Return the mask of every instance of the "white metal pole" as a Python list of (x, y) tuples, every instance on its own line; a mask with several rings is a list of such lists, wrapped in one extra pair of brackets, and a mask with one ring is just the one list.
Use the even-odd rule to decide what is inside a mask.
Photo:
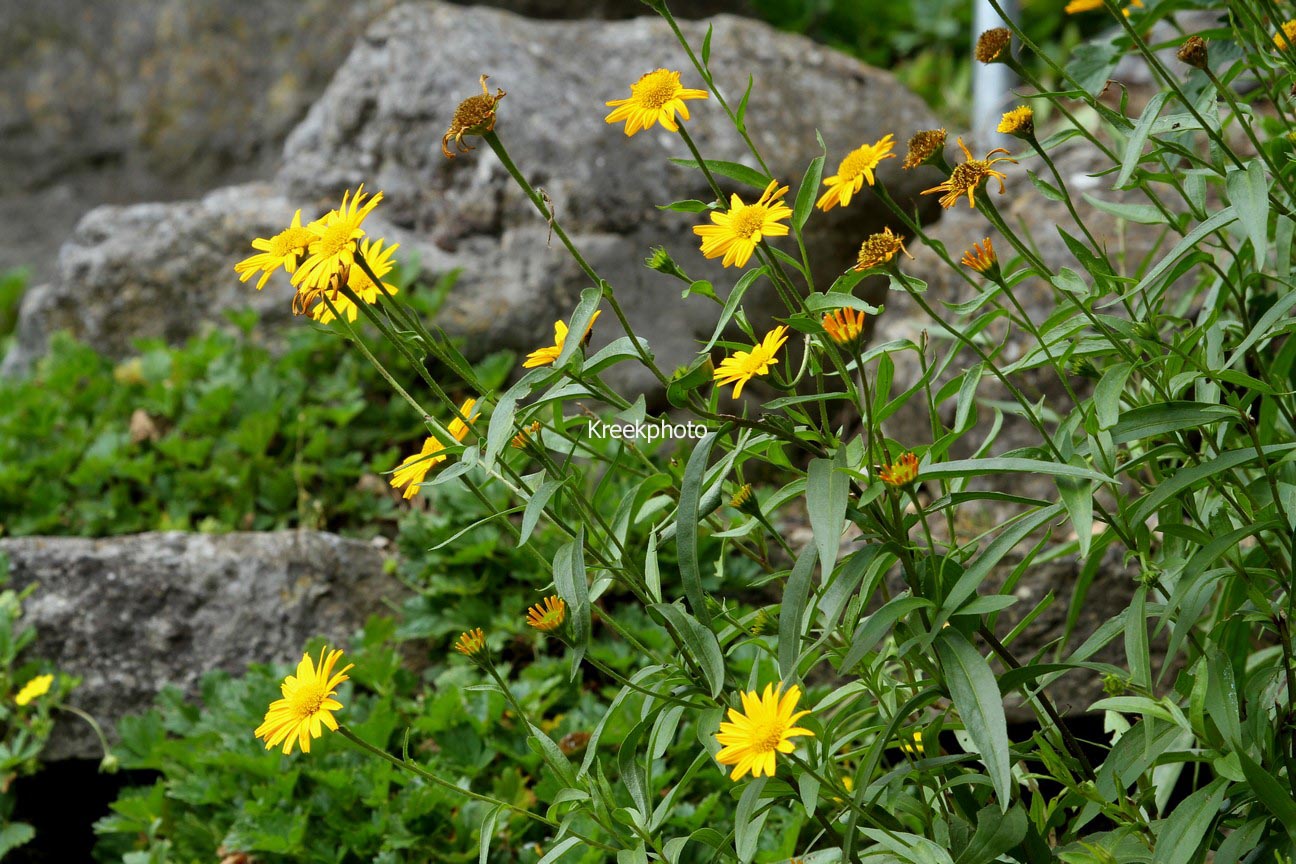
[[(974, 61), (972, 77), (972, 123), (974, 136), (979, 146), (986, 149), (1003, 145), (1006, 137), (995, 131), (1001, 116), (1012, 98), (1011, 89), (1017, 83), (1010, 69), (1002, 63), (983, 64)], [(979, 35), (987, 30), (1004, 26), (1004, 22), (989, 0), (973, 0), (974, 9), (973, 44)], [(1010, 18), (1018, 18), (1018, 0), (999, 0), (999, 5)]]

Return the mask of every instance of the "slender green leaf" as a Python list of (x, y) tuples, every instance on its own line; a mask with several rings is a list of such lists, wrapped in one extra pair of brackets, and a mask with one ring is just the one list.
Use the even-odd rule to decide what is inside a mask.
[(997, 795), (1000, 812), (1006, 813), (1011, 805), (1011, 781), (1009, 745), (1006, 720), (996, 679), (987, 662), (959, 630), (951, 627), (941, 631), (935, 642), (936, 654), (952, 700), (966, 729), (986, 768)]

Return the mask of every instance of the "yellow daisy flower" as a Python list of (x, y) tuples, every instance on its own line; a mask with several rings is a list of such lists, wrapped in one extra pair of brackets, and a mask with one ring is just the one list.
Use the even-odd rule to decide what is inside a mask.
[(365, 235), (361, 224), (383, 197), (383, 193), (379, 192), (362, 205), (365, 195), (362, 183), (348, 204), (349, 192), (344, 194), (341, 207), (328, 213), (324, 217), (309, 224), (306, 229), (314, 236), (308, 248), (309, 257), (301, 264), (293, 275), (292, 284), (301, 288), (326, 288), (330, 280), (344, 268), (353, 265), (356, 241)]
[(1290, 45), (1292, 40), (1296, 40), (1296, 20), (1289, 20), (1281, 25), (1281, 32), (1274, 35), (1274, 42), (1276, 47), (1281, 50), (1287, 49)]
[(918, 461), (914, 453), (908, 452), (901, 455), (896, 462), (881, 469), (878, 476), (885, 484), (895, 487), (901, 487), (913, 482), (917, 478), (919, 469)]
[(721, 765), (735, 765), (730, 777), (735, 781), (750, 773), (754, 777), (775, 775), (776, 753), (794, 753), (795, 746), (790, 739), (805, 736), (814, 737), (814, 732), (794, 725), (800, 718), (809, 714), (809, 710), (795, 711), (801, 695), (800, 687), (792, 686), (783, 694), (781, 683), (777, 689), (769, 683), (761, 696), (754, 691), (740, 692), (743, 712), (730, 708), (728, 714), (730, 722), (721, 722), (716, 739), (723, 746), (716, 758)]
[[(394, 472), (389, 483), (394, 488), (406, 487), (402, 496), (406, 499), (410, 499), (417, 495), (426, 476), (435, 466), (445, 461), (448, 457), (444, 454), (445, 446), (434, 436), (429, 436), (425, 441), (420, 452), (405, 459)], [(456, 441), (462, 442), (469, 430), (467, 425), (458, 416), (450, 421), (447, 428)], [(469, 397), (458, 410), (460, 414), (471, 419), (476, 400)]]
[(907, 146), (907, 152), (902, 164), (903, 169), (909, 170), (919, 167), (942, 152), (946, 141), (947, 134), (945, 128), (931, 130), (923, 130), (916, 133), (909, 139)]
[(955, 166), (949, 178), (937, 186), (924, 190), (922, 194), (941, 192), (945, 193), (940, 200), (941, 206), (947, 209), (953, 206), (963, 194), (967, 196), (970, 207), (975, 207), (974, 193), (982, 183), (993, 177), (999, 179), (1002, 195), (1005, 190), (1004, 182), (1006, 175), (1002, 172), (994, 170), (993, 166), (1002, 160), (1016, 165), (1016, 161), (1008, 156), (993, 158), (996, 153), (1009, 153), (1001, 147), (990, 151), (984, 159), (973, 159), (971, 153), (959, 138), (957, 143), (964, 153), (965, 161)]
[[(568, 328), (566, 323), (560, 320), (554, 323), (554, 345), (537, 349), (529, 354), (523, 364), (523, 368), (534, 368), (553, 364), (563, 351), (568, 333)], [(601, 310), (596, 310), (589, 323), (582, 338), (587, 339), (596, 320), (601, 315)]]
[(987, 237), (979, 244), (974, 242), (971, 248), (965, 251), (960, 263), (980, 273), (985, 274), (989, 273), (992, 269), (997, 267), (997, 256), (993, 247), (991, 238)]
[(997, 128), (998, 133), (1027, 138), (1034, 134), (1033, 110), (1030, 106), (1022, 105), (1003, 114)]
[(890, 261), (897, 253), (902, 252), (907, 256), (912, 258), (903, 245), (902, 238), (892, 232), (889, 227), (880, 232), (872, 234), (862, 242), (857, 258), (856, 271), (863, 271), (878, 267)]
[(543, 600), (541, 604), (537, 604), (531, 607), (527, 613), (526, 623), (533, 628), (543, 631), (553, 631), (562, 625), (565, 619), (566, 611), (565, 603), (559, 596), (551, 595)]
[(725, 212), (712, 212), (710, 218), (714, 224), (695, 226), (692, 231), (702, 238), (701, 251), (707, 259), (723, 256), (722, 266), (745, 266), (764, 236), (786, 236), (789, 232), (788, 226), (779, 223), (792, 215), (792, 210), (783, 203), (782, 196), (788, 191), (788, 187), (778, 185), (778, 181), (771, 181), (759, 199), (750, 205), (744, 204), (737, 194), (732, 194), (729, 211)]
[(270, 238), (258, 238), (253, 240), (251, 245), (260, 252), (236, 264), (235, 269), (240, 275), (240, 281), (245, 282), (258, 271), (264, 271), (255, 288), (261, 290), (275, 270), (281, 267), (290, 275), (295, 271), (299, 260), (305, 253), (314, 236), (307, 228), (301, 226), (301, 210), (297, 209), (289, 227)]
[(35, 676), (25, 684), (14, 697), (15, 703), (20, 706), (26, 706), (34, 700), (48, 693), (54, 681), (54, 675), (50, 674)]
[(767, 333), (762, 342), (754, 346), (750, 352), (740, 351), (729, 357), (725, 358), (714, 372), (713, 377), (717, 385), (722, 386), (736, 384), (732, 396), (738, 398), (745, 383), (754, 377), (768, 374), (770, 367), (779, 362), (776, 355), (787, 340), (787, 326), (780, 325)]
[[(383, 249), (384, 239), (374, 241), (362, 240), (360, 247), (360, 254), (374, 273), (381, 281), (394, 267), (392, 259), (399, 243)], [(347, 286), (364, 302), (371, 305), (376, 303), (382, 292), (358, 264), (353, 264), (348, 270)], [(356, 322), (359, 310), (350, 299), (340, 292), (332, 292), (329, 297), (335, 307), (349, 322)], [(312, 307), (311, 316), (321, 324), (328, 324), (336, 317), (324, 302), (320, 302)], [(382, 281), (387, 293), (395, 295), (399, 290), (395, 285)]]
[(882, 160), (896, 157), (891, 151), (894, 147), (893, 134), (888, 134), (874, 144), (861, 146), (847, 155), (839, 164), (837, 174), (824, 179), (823, 185), (830, 187), (817, 201), (816, 207), (826, 212), (838, 205), (845, 207), (849, 205), (852, 196), (860, 192), (865, 182), (872, 186), (875, 180), (874, 172)]
[(840, 345), (847, 346), (852, 344), (860, 338), (864, 329), (865, 315), (862, 311), (843, 308), (824, 315), (821, 322), (830, 339)]
[(677, 112), (682, 120), (690, 119), (685, 100), (708, 99), (708, 93), (703, 90), (683, 88), (680, 79), (681, 72), (659, 68), (642, 76), (636, 83), (631, 85), (631, 96), (625, 99), (606, 101), (606, 105), (615, 109), (604, 118), (606, 123), (613, 124), (625, 121), (624, 133), (629, 137), (658, 123), (669, 131), (676, 132), (678, 128), (675, 116)]
[(462, 633), (454, 646), (454, 650), (470, 658), (477, 658), (485, 653), (486, 649), (484, 633), (480, 627), (473, 630)]
[(287, 676), (281, 686), (282, 698), (271, 703), (260, 726), (255, 731), (255, 737), (266, 740), (266, 749), (271, 749), (282, 742), (284, 754), (290, 754), (294, 741), (298, 742), (302, 752), (309, 753), (311, 739), (322, 737), (321, 724), (334, 732), (339, 726), (331, 713), (344, 707), (333, 698), (337, 686), (349, 679), (345, 673), (354, 666), (350, 664), (337, 673), (332, 672), (343, 653), (340, 649), (329, 652), (326, 646), (321, 652), (318, 667), (309, 655), (305, 653), (296, 670), (296, 674)]

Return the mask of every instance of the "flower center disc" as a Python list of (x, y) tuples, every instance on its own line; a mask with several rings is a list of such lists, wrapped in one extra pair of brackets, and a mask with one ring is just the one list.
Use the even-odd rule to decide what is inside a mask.
[(839, 168), (839, 175), (845, 180), (851, 180), (863, 173), (865, 169), (873, 162), (872, 154), (866, 150), (858, 150), (849, 154), (842, 162)]
[(653, 109), (660, 109), (673, 99), (677, 91), (677, 86), (669, 72), (659, 72), (648, 75), (633, 88), (636, 99), (645, 107)]
[(271, 254), (277, 257), (282, 257), (308, 246), (310, 242), (314, 239), (312, 234), (304, 228), (290, 228), (281, 232), (272, 239), (271, 243), (272, 247)]
[(742, 237), (749, 238), (763, 227), (766, 210), (764, 205), (754, 204), (744, 206), (734, 211), (731, 217), (730, 226), (735, 234)]

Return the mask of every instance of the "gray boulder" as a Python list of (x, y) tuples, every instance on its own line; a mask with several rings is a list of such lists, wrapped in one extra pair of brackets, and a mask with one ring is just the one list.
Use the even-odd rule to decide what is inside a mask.
[[(669, 164), (667, 157), (689, 155), (677, 137), (656, 128), (627, 140), (619, 127), (604, 124), (605, 100), (623, 97), (640, 74), (661, 65), (684, 70), (686, 83), (699, 83), (665, 24), (654, 17), (622, 22), (539, 22), (492, 10), (422, 2), (398, 7), (371, 28), (287, 142), (275, 189), (228, 190), (200, 202), (90, 214), (60, 261), (60, 277), (23, 308), (20, 343), (4, 368), (14, 372), (30, 364), (54, 327), (66, 327), (106, 351), (123, 352), (137, 323), (149, 334), (181, 339), (232, 306), (269, 300), (237, 281), (229, 267), (248, 252), (248, 243), (297, 205), (312, 217), (361, 182), (387, 193), (369, 232), (400, 240), (430, 274), (462, 271), (439, 322), (477, 355), (500, 348), (528, 350), (550, 338), (553, 319), (567, 315), (587, 282), (487, 148), (446, 161), (438, 143), (459, 100), (474, 93), (480, 72), (510, 92), (500, 105), (498, 130), (521, 169), (552, 197), (561, 221), (595, 267), (613, 285), (636, 330), (648, 337), (666, 371), (690, 357), (713, 325), (717, 309), (701, 297), (680, 301), (677, 283), (641, 266), (651, 246), (663, 243), (694, 278), (712, 278), (722, 294), (739, 274), (702, 260), (692, 228), (700, 217), (655, 208), (676, 199), (711, 197), (700, 176)], [(778, 179), (794, 187), (817, 150), (814, 130), (821, 129), (829, 147), (829, 172), (848, 150), (892, 131), (901, 142), (914, 130), (937, 125), (925, 106), (888, 75), (826, 48), (750, 20), (716, 17), (712, 61), (715, 77), (736, 103), (750, 72), (757, 74), (746, 122)], [(809, 236), (821, 288), (850, 264), (861, 238), (888, 220), (867, 193), (848, 209), (814, 215)], [(707, 159), (742, 160), (745, 149), (714, 101), (693, 103), (690, 129)], [(883, 163), (881, 178), (903, 203), (934, 181), (929, 173), (900, 171), (898, 158)], [(151, 240), (172, 214), (202, 237), (202, 246)], [(758, 290), (747, 305), (759, 328), (774, 308)], [(596, 347), (620, 334), (607, 315), (595, 334)], [(148, 282), (172, 282), (172, 294), (136, 290)], [(686, 22), (685, 33), (699, 45), (706, 25)], [(113, 260), (119, 267), (73, 266), (91, 260)], [(626, 387), (650, 387), (643, 375), (622, 381)], [(199, 266), (185, 267), (186, 257), (197, 254)], [(185, 304), (184, 314), (158, 313)]]
[[(0, 193), (0, 270), (27, 267), (37, 282), (54, 276), (58, 246), (91, 206), (187, 198), (215, 186), (267, 177), (274, 171), (284, 138), (322, 91), (363, 30), (398, 0), (130, 0), (87, 3), (80, 0), (0, 0)], [(639, 0), (492, 0), (485, 4), (540, 18), (624, 18), (655, 13)], [(750, 10), (746, 0), (702, 0), (675, 4), (684, 18)]]
[[(26, 655), (47, 660), (60, 671), (84, 679), (69, 700), (111, 731), (122, 716), (147, 709), (163, 685), (175, 684), (195, 696), (201, 675), (216, 668), (239, 674), (254, 662), (294, 663), (307, 640), (318, 635), (342, 647), (368, 615), (384, 611), (383, 599), (401, 597), (401, 586), (383, 572), (383, 555), (371, 544), (319, 532), (240, 533), (212, 535), (173, 532), (100, 539), (37, 537), (0, 540), (0, 552), (10, 560), (10, 584), (18, 589), (35, 582), (39, 587), (26, 603), (24, 620), (37, 629), (37, 638)], [(43, 759), (98, 758), (99, 746), (88, 725), (77, 719), (60, 720)]]

